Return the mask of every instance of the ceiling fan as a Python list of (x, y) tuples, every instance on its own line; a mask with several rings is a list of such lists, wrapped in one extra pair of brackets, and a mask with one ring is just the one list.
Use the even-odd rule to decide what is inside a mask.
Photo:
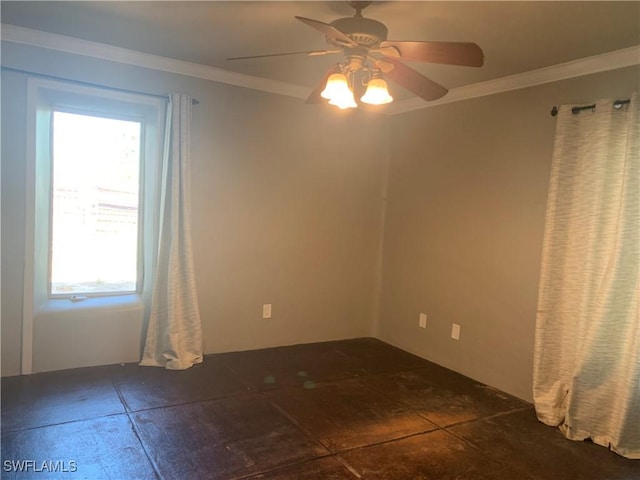
[(302, 51), (230, 58), (226, 60), (242, 60), (269, 57), (302, 54), (313, 56), (344, 53), (344, 60), (331, 67), (307, 99), (306, 103), (319, 103), (326, 99), (332, 104), (344, 109), (356, 107), (356, 95), (362, 102), (377, 105), (388, 103), (393, 100), (388, 91), (385, 77), (421, 98), (430, 101), (443, 97), (448, 90), (405, 64), (403, 60), (432, 63), (479, 67), (483, 65), (484, 55), (478, 44), (467, 42), (402, 41), (387, 40), (388, 29), (382, 22), (361, 16), (363, 11), (372, 1), (347, 1), (355, 11), (354, 17), (340, 18), (330, 23), (297, 16), (295, 18), (325, 35), (328, 43), (335, 48), (326, 50)]

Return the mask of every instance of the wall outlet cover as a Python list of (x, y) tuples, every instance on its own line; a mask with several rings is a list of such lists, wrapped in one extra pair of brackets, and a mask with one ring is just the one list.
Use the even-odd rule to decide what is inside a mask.
[(453, 325), (452, 323), (451, 338), (452, 338), (456, 340), (459, 340), (460, 336), (460, 332), (461, 328), (460, 325), (454, 323)]
[(422, 313), (420, 313), (419, 318), (419, 327), (422, 328), (426, 328), (427, 319), (427, 315)]
[(271, 318), (272, 312), (272, 305), (270, 304), (264, 304), (262, 310), (262, 316), (264, 319)]

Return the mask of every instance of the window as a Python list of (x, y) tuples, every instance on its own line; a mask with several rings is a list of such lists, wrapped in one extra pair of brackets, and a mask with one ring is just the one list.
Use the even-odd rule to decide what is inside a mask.
[(52, 129), (52, 177), (50, 271), (50, 295), (134, 292), (138, 290), (139, 267), (140, 188), (142, 121), (102, 117), (88, 114), (53, 110)]
[(29, 90), (32, 129), (36, 136), (27, 143), (34, 146), (32, 170), (32, 205), (28, 207), (28, 224), (33, 224), (33, 291), (34, 307), (41, 308), (47, 301), (64, 299), (83, 300), (88, 298), (137, 294), (144, 296), (150, 292), (154, 265), (158, 219), (157, 198), (160, 158), (163, 139), (165, 99), (49, 80), (31, 79)]

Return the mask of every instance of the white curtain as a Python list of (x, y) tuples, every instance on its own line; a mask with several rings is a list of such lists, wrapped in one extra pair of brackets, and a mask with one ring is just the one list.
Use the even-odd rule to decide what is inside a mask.
[(141, 365), (160, 366), (170, 369), (185, 369), (203, 361), (203, 342), (195, 280), (191, 240), (190, 211), (190, 156), (189, 152), (192, 99), (189, 95), (172, 94), (168, 105), (163, 164), (158, 253), (150, 315)]
[(611, 100), (597, 101), (595, 108), (572, 114), (570, 105), (561, 107), (558, 115), (547, 207), (534, 353), (534, 401), (538, 418), (544, 423), (559, 427), (566, 437), (575, 440), (590, 438), (596, 443), (608, 447), (627, 458), (640, 458), (640, 312), (639, 308), (640, 236), (640, 125), (638, 97), (635, 93), (628, 104), (616, 109)]

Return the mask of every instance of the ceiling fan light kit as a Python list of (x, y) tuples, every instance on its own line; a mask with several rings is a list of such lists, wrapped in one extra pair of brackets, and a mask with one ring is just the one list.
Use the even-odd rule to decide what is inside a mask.
[(360, 98), (361, 102), (373, 105), (381, 105), (392, 102), (393, 98), (389, 93), (386, 78), (427, 101), (437, 100), (449, 92), (446, 88), (406, 65), (403, 61), (412, 61), (474, 67), (482, 67), (484, 55), (478, 44), (466, 42), (401, 41), (387, 40), (388, 29), (383, 23), (362, 16), (362, 10), (369, 5), (372, 1), (349, 1), (348, 4), (355, 9), (355, 15), (351, 17), (341, 18), (329, 23), (296, 16), (296, 19), (324, 34), (327, 41), (334, 49), (322, 51), (295, 52), (244, 57), (236, 57), (228, 60), (234, 60), (297, 54), (303, 53), (312, 56), (339, 53), (344, 53), (345, 60), (331, 67), (320, 84), (313, 90), (305, 103), (320, 103), (325, 101), (342, 109), (357, 107), (355, 92), (366, 90)]
[(342, 109), (358, 107), (355, 101), (354, 91), (353, 87), (356, 81), (357, 74), (366, 70), (366, 75), (362, 80), (363, 86), (366, 86), (366, 91), (359, 101), (373, 105), (380, 105), (388, 103), (394, 100), (389, 93), (386, 81), (380, 76), (379, 72), (371, 71), (366, 67), (362, 67), (352, 70), (343, 67), (342, 69), (347, 73), (332, 73), (328, 78), (324, 90), (319, 94), (323, 98), (329, 100), (329, 104), (337, 106)]

